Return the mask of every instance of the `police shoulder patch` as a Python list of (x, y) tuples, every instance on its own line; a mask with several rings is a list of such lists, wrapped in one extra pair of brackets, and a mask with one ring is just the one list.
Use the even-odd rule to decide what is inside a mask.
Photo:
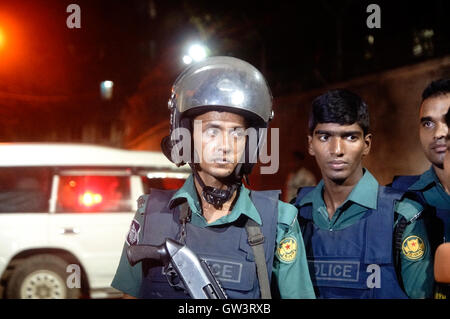
[(130, 229), (127, 235), (126, 240), (127, 244), (130, 245), (137, 245), (139, 242), (139, 235), (141, 226), (140, 226), (139, 222), (135, 219), (134, 218), (131, 224)]
[(276, 254), (279, 260), (285, 263), (290, 263), (296, 260), (297, 253), (298, 248), (297, 241), (294, 237), (290, 236), (282, 239), (279, 243), (276, 252)]
[(419, 236), (411, 235), (413, 236), (409, 236), (405, 239), (404, 240), (402, 244), (402, 252), (406, 259), (413, 261), (415, 261), (421, 259), (424, 255), (426, 251), (426, 245), (425, 245), (423, 240)]

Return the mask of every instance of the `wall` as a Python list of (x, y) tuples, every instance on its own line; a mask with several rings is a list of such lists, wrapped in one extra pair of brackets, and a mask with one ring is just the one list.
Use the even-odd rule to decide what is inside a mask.
[(275, 98), (275, 117), (271, 126), (280, 128), (280, 157), (281, 166), (279, 172), (274, 176), (261, 176), (257, 181), (263, 188), (284, 187), (288, 174), (302, 167), (312, 171), (319, 180), (321, 177), (314, 160), (307, 152), (307, 119), (310, 105), (314, 98), (330, 89), (339, 88), (346, 88), (360, 95), (368, 103), (371, 119), (371, 130), (373, 134), (373, 142), (371, 152), (364, 161), (364, 165), (371, 171), (381, 184), (389, 183), (395, 175), (404, 174), (419, 174), (428, 168), (430, 164), (422, 153), (418, 132), (419, 123), (418, 112), (423, 89), (433, 80), (443, 77), (450, 77), (450, 56), (446, 57), (359, 78), (346, 82), (334, 84), (314, 91), (302, 92), (293, 95)]

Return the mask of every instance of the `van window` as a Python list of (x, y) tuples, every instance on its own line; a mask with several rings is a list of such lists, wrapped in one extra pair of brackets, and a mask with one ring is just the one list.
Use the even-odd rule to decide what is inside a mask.
[(132, 210), (131, 206), (130, 189), (130, 181), (128, 176), (60, 176), (60, 180), (58, 190), (58, 199), (56, 209), (57, 212), (63, 212), (67, 213), (72, 212), (128, 212)]
[(0, 213), (48, 212), (49, 208), (50, 182), (51, 180), (49, 168), (24, 168), (13, 167), (11, 168), (0, 168)]

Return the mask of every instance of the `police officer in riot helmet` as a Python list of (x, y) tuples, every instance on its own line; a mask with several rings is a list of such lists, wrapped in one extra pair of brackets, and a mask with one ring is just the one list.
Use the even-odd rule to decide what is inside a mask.
[[(112, 286), (129, 295), (139, 298), (186, 298), (186, 294), (170, 285), (161, 268), (149, 262), (140, 263), (131, 268), (126, 259), (125, 250), (128, 245), (144, 244), (159, 245), (168, 237), (184, 244), (209, 263), (229, 298), (315, 298), (310, 278), (295, 206), (279, 201), (279, 191), (253, 191), (243, 185), (243, 181), (250, 173), (258, 155), (258, 150), (265, 141), (265, 131), (273, 115), (270, 90), (262, 74), (250, 64), (232, 57), (211, 57), (190, 66), (175, 80), (169, 102), (170, 116), (170, 136), (164, 138), (161, 144), (163, 152), (175, 165), (189, 164), (193, 171), (181, 188), (175, 191), (152, 189), (150, 194), (141, 196), (138, 210), (133, 221)], [(253, 229), (263, 240), (253, 241), (249, 229)]]

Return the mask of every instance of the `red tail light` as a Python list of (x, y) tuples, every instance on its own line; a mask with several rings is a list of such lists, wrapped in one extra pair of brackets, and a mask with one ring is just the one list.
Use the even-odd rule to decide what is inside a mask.
[(79, 197), (79, 201), (80, 205), (84, 205), (85, 206), (90, 207), (94, 205), (100, 204), (103, 200), (103, 198), (101, 194), (90, 192), (92, 191), (86, 191), (86, 192), (80, 195)]
[(63, 212), (108, 212), (127, 211), (131, 210), (129, 176), (121, 176), (85, 175), (80, 176), (62, 175), (60, 179), (58, 194), (58, 205), (57, 210)]

